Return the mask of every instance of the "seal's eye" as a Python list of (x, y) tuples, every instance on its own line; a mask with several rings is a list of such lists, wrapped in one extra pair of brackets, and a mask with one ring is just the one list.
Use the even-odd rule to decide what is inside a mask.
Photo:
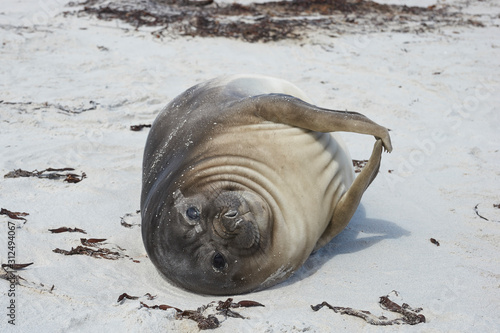
[(189, 207), (186, 212), (187, 217), (192, 220), (195, 220), (199, 219), (200, 215), (200, 211), (195, 207)]
[(213, 260), (212, 264), (215, 269), (219, 271), (223, 269), (226, 265), (226, 262), (224, 258), (221, 253), (216, 253), (213, 259)]

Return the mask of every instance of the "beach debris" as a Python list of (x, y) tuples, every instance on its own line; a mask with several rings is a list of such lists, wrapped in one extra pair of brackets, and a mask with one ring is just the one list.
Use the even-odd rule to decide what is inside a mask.
[[(66, 250), (58, 248), (54, 249), (53, 252), (66, 255), (85, 255), (90, 256), (96, 258), (102, 258), (112, 260), (116, 260), (120, 258), (127, 258), (136, 263), (140, 263), (140, 261), (135, 259), (124, 253), (126, 250), (121, 248), (117, 245), (115, 245), (116, 248), (112, 250), (108, 248), (102, 247), (101, 243), (107, 240), (106, 238), (80, 238), (81, 245), (80, 245), (75, 248), (72, 247), (71, 250)], [(71, 232), (82, 232), (86, 234), (86, 232), (81, 229), (75, 228), (73, 229), (65, 227), (62, 227), (58, 229), (50, 229), (48, 230), (56, 233), (68, 231)]]
[(75, 11), (66, 11), (63, 15), (94, 16), (102, 20), (121, 20), (138, 29), (143, 26), (160, 27), (157, 31), (149, 32), (156, 38), (163, 38), (165, 34), (198, 37), (220, 37), (244, 40), (248, 42), (269, 42), (287, 39), (303, 39), (308, 33), (323, 30), (333, 36), (344, 33), (369, 31), (376, 32), (388, 31), (408, 33), (413, 32), (418, 33), (435, 30), (447, 26), (459, 26), (470, 25), (480, 27), (484, 26), (475, 16), (463, 13), (459, 8), (444, 3), (437, 6), (415, 6), (380, 4), (373, 1), (315, 0), (272, 1), (245, 5), (237, 3), (213, 3), (213, 0), (177, 0), (156, 2), (127, 0), (89, 0), (82, 2), (76, 2), (72, 5), (80, 7)]
[(206, 317), (197, 311), (190, 310), (186, 310), (179, 314), (180, 317), (189, 319), (197, 322), (199, 330), (214, 329), (220, 327), (220, 322), (215, 315), (210, 314)]
[(500, 208), (500, 203), (498, 204), (493, 203), (493, 205), (492, 206), (486, 205), (486, 206), (479, 209), (480, 203), (479, 203), (474, 207), (474, 211), (477, 216), (486, 221), (500, 223), (500, 220), (498, 220), (498, 212), (495, 210)]
[(59, 227), (61, 228), (53, 229), (48, 229), (51, 233), (55, 233), (72, 232), (79, 232), (85, 234), (87, 232), (81, 229), (77, 228)]
[(106, 52), (109, 51), (109, 48), (101, 45), (97, 45), (98, 50)]
[(67, 255), (85, 255), (90, 256), (96, 258), (102, 258), (111, 260), (115, 260), (124, 256), (118, 252), (110, 250), (111, 249), (103, 248), (94, 249), (84, 246), (78, 246), (75, 248), (71, 248), (71, 250), (65, 250), (57, 248), (53, 250), (53, 252), (62, 254)]
[(134, 213), (126, 213), (124, 216), (120, 217), (120, 224), (124, 227), (128, 228), (132, 228), (134, 226), (139, 226), (142, 224), (138, 223), (127, 223), (125, 219), (134, 218), (140, 213), (140, 210), (138, 210)]
[(239, 305), (235, 307), (254, 307), (258, 306), (265, 307), (264, 305), (258, 302), (247, 300), (242, 300), (235, 304)]
[[(64, 178), (64, 181), (71, 183), (77, 183), (86, 178), (85, 171), (80, 175), (73, 173), (69, 173), (66, 171), (74, 171), (74, 168), (48, 168), (40, 171), (36, 170), (32, 171), (28, 171), (20, 169), (16, 169), (4, 175), (4, 178), (9, 178), (32, 177), (51, 179), (59, 179)], [(67, 172), (65, 173), (59, 173), (61, 172)]]
[(438, 242), (435, 238), (430, 238), (430, 242), (436, 245), (436, 246), (440, 246), (439, 240)]
[[(487, 207), (482, 209), (482, 214), (479, 213), (479, 204), (480, 206), (479, 202), (474, 208), (474, 212), (475, 212), (477, 216), (484, 220), (491, 222), (500, 222), (500, 220), (495, 219), (491, 217), (493, 215), (494, 218), (497, 214), (496, 209), (500, 208), (500, 204), (493, 204), (493, 208), (489, 208)], [(487, 218), (483, 215), (486, 210), (487, 216), (490, 218)]]
[(233, 299), (229, 298), (225, 301), (219, 301), (217, 306), (216, 309), (218, 311), (226, 317), (239, 318), (244, 319), (245, 317), (236, 312), (231, 310), (232, 300)]
[(22, 277), (18, 274), (18, 270), (21, 270), (33, 264), (34, 263), (28, 263), (26, 264), (2, 264), (1, 267), (4, 273), (0, 273), (0, 279), (7, 280), (11, 284), (13, 284), (33, 289), (41, 293), (48, 292), (52, 292), (54, 289), (54, 284), (50, 289), (42, 283), (37, 283), (31, 282)]
[(49, 104), (52, 106), (61, 111), (65, 113), (72, 114), (78, 114), (89, 111), (96, 110), (99, 103), (96, 102), (91, 100), (89, 103), (90, 106), (86, 106), (82, 105), (78, 107), (71, 107), (65, 106), (58, 104)]
[(12, 285), (12, 283), (16, 285), (20, 285), (20, 280), (24, 280), (25, 279), (18, 275), (13, 271), (8, 271), (3, 267), (2, 267), (5, 273), (1, 274), (0, 275), (0, 279), (3, 279), (9, 281)]
[(65, 179), (63, 180), (69, 183), (77, 183), (86, 178), (86, 175), (83, 171), (82, 175), (72, 174), (67, 174)]
[(7, 215), (9, 218), (19, 220), (24, 220), (26, 223), (27, 219), (23, 217), (29, 215), (29, 213), (23, 212), (13, 212), (4, 208), (1, 208), (0, 211), (0, 215)]
[(102, 238), (90, 238), (88, 239), (84, 238), (80, 238), (81, 244), (85, 246), (96, 246), (93, 244), (100, 243), (106, 241), (106, 239)]
[(124, 294), (121, 294), (118, 298), (117, 302), (120, 302), (124, 300), (125, 299), (135, 300), (139, 298), (140, 297), (135, 296), (131, 296), (126, 293), (122, 293)]
[(140, 302), (141, 306), (146, 308), (157, 309), (166, 310), (172, 308), (176, 310), (178, 312), (183, 312), (183, 311), (175, 307), (170, 306), (165, 304), (149, 306), (146, 304), (142, 302)]
[(131, 228), (133, 225), (134, 224), (130, 224), (126, 222), (125, 221), (122, 217), (121, 219), (121, 225), (127, 228)]
[(392, 325), (399, 325), (403, 324), (414, 325), (426, 322), (425, 316), (419, 313), (423, 308), (412, 309), (408, 304), (404, 303), (400, 305), (390, 300), (388, 295), (386, 296), (380, 296), (379, 303), (382, 309), (403, 315), (400, 318), (390, 319), (384, 316), (377, 317), (368, 311), (354, 309), (349, 307), (343, 307), (331, 306), (328, 302), (323, 302), (315, 306), (311, 305), (312, 311), (317, 311), (325, 306), (337, 313), (349, 315), (361, 318), (371, 325), (379, 325), (383, 326)]
[[(203, 305), (196, 310), (184, 310), (165, 304), (150, 306), (140, 301), (141, 306), (150, 309), (159, 309), (163, 310), (174, 309), (176, 310), (176, 319), (189, 319), (197, 322), (199, 329), (203, 330), (210, 329), (214, 329), (220, 326), (222, 322), (215, 316), (223, 316), (225, 320), (229, 317), (234, 318), (246, 319), (244, 316), (232, 310), (232, 308), (247, 307), (264, 306), (263, 304), (253, 301), (245, 300), (234, 303), (232, 298), (228, 298), (226, 301), (214, 301), (206, 305)], [(218, 304), (215, 307), (215, 313), (213, 310), (214, 304)], [(208, 313), (208, 310), (212, 310), (213, 313)]]
[(97, 108), (98, 103), (94, 101), (89, 101), (90, 106), (82, 105), (75, 107), (64, 106), (60, 104), (47, 102), (35, 103), (37, 102), (18, 102), (0, 101), (1, 104), (19, 106), (23, 110), (25, 106), (29, 106), (33, 110), (49, 109), (53, 108), (66, 114), (79, 114), (87, 111), (91, 111)]
[(158, 296), (156, 295), (151, 295), (151, 293), (147, 293), (143, 296), (146, 296), (148, 300), (153, 300)]
[(353, 159), (352, 161), (355, 173), (360, 173), (362, 169), (368, 162), (368, 160), (357, 160)]
[(9, 268), (13, 270), (19, 270), (24, 269), (24, 268), (33, 264), (33, 262), (25, 264), (2, 264), (1, 266), (5, 271), (5, 268)]
[(478, 208), (479, 204), (479, 202), (474, 208), (474, 210), (477, 216), (484, 220), (488, 221), (490, 220), (485, 217), (479, 214)]
[(1, 265), (2, 269), (5, 273), (0, 273), (0, 279), (2, 279), (6, 280), (10, 282), (10, 284), (21, 285), (20, 282), (22, 280), (26, 281), (26, 280), (17, 274), (17, 270), (22, 269), (32, 264), (33, 263), (28, 263), (30, 264), (3, 264)]
[(137, 125), (132, 125), (130, 126), (130, 130), (135, 131), (140, 131), (144, 128), (149, 128), (153, 125), (149, 124), (141, 124)]

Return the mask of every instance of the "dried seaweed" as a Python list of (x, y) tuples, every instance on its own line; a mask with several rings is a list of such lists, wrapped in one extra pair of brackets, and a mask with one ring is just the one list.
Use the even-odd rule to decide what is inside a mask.
[[(116, 246), (119, 251), (113, 251), (107, 248), (102, 247), (101, 248), (102, 244), (100, 244), (108, 239), (102, 238), (80, 238), (80, 241), (83, 246), (78, 246), (75, 248), (71, 248), (71, 250), (65, 250), (57, 248), (53, 250), (53, 252), (62, 254), (67, 255), (87, 255), (96, 258), (102, 258), (106, 259), (115, 260), (121, 258), (127, 258), (136, 263), (140, 263), (140, 261), (133, 258), (123, 253), (126, 250)], [(62, 232), (69, 231), (73, 232), (77, 231), (87, 233), (82, 230), (77, 228), (72, 229), (67, 227), (63, 227), (58, 229), (49, 229), (50, 231), (55, 232)], [(90, 248), (92, 247), (96, 249)]]
[(219, 320), (213, 315), (209, 315), (206, 317), (200, 314), (198, 311), (186, 310), (181, 313), (180, 315), (183, 319), (184, 318), (190, 319), (197, 322), (198, 323), (198, 327), (200, 330), (213, 329), (217, 328), (221, 325), (220, 324)]
[(360, 173), (363, 167), (364, 168), (368, 162), (368, 160), (357, 160), (353, 159), (352, 161), (355, 173)]
[(172, 308), (176, 310), (178, 312), (183, 312), (182, 310), (178, 309), (178, 308), (163, 304), (161, 305), (156, 305), (150, 306), (142, 302), (140, 302), (141, 306), (144, 307), (154, 309), (166, 310)]
[(436, 245), (436, 246), (440, 246), (440, 245), (439, 241), (435, 240), (437, 239), (431, 238), (430, 237), (430, 242)]
[(25, 264), (2, 264), (1, 266), (5, 271), (5, 268), (9, 268), (13, 270), (17, 270), (24, 269), (24, 268), (33, 264), (33, 262)]
[(414, 325), (421, 323), (425, 323), (426, 321), (425, 316), (421, 314), (417, 314), (423, 309), (421, 308), (412, 309), (408, 304), (404, 303), (401, 306), (394, 302), (390, 300), (388, 296), (380, 297), (379, 303), (383, 309), (403, 315), (401, 319), (405, 324)]
[(71, 183), (77, 183), (86, 178), (85, 171), (80, 175), (73, 173), (58, 173), (61, 172), (70, 171), (74, 171), (74, 168), (58, 168), (60, 169), (52, 168), (48, 168), (40, 171), (36, 170), (32, 171), (28, 171), (20, 169), (17, 169), (8, 173), (4, 175), (4, 178), (9, 178), (32, 177), (51, 179), (59, 179), (64, 178), (64, 181)]
[(52, 106), (65, 113), (72, 114), (78, 114), (89, 111), (96, 110), (97, 108), (98, 103), (97, 103), (93, 101), (89, 101), (90, 106), (88, 107), (83, 106), (70, 108), (70, 107), (59, 105), (61, 104), (50, 104), (48, 105)]
[[(127, 223), (125, 220), (126, 218), (134, 216), (133, 215), (133, 213), (127, 213), (122, 217), (120, 217), (120, 224), (124, 227), (128, 228), (132, 228), (134, 226), (140, 226), (140, 223), (134, 224)], [(136, 214), (139, 214), (140, 212), (140, 210), (138, 210), (137, 209)]]
[(291, 19), (285, 19), (275, 20), (268, 16), (264, 16), (251, 23), (242, 21), (238, 22), (228, 22), (224, 24), (220, 21), (203, 15), (195, 15), (188, 23), (183, 25), (180, 34), (186, 36), (196, 37), (197, 36), (201, 37), (222, 36), (227, 38), (242, 39), (248, 42), (252, 42), (265, 41), (263, 42), (278, 41), (284, 39), (298, 39), (301, 35), (294, 29), (302, 25), (299, 21)]
[(22, 216), (28, 216), (29, 214), (30, 213), (20, 212), (13, 212), (9, 210), (2, 208), (0, 210), (0, 215), (7, 215), (9, 218), (19, 220), (24, 220), (26, 223), (27, 219)]
[(86, 174), (84, 172), (80, 175), (74, 174), (67, 174), (65, 179), (63, 180), (69, 183), (77, 183), (86, 178)]
[(234, 303), (232, 301), (234, 300), (231, 298), (229, 298), (225, 301), (219, 301), (217, 306), (216, 309), (218, 311), (226, 317), (239, 318), (243, 319), (246, 317), (244, 317), (238, 313), (230, 309)]
[(106, 241), (106, 239), (102, 238), (91, 238), (87, 239), (85, 238), (81, 238), (80, 240), (82, 245), (87, 246), (95, 246), (96, 243), (100, 243)]
[(323, 302), (315, 306), (311, 305), (312, 311), (317, 311), (323, 307), (326, 306), (336, 313), (349, 315), (361, 318), (371, 325), (378, 325), (382, 326), (403, 324), (414, 325), (426, 322), (424, 315), (417, 313), (423, 310), (420, 308), (416, 309), (412, 309), (409, 305), (405, 303), (401, 306), (390, 300), (388, 296), (381, 296), (379, 302), (380, 306), (384, 309), (393, 312), (401, 314), (403, 316), (395, 319), (389, 319), (384, 316), (377, 317), (368, 311), (354, 309), (349, 307), (335, 307), (326, 302)]
[(7, 105), (28, 105), (32, 106), (33, 110), (38, 110), (43, 109), (54, 108), (66, 114), (79, 114), (88, 111), (95, 110), (99, 104), (93, 101), (89, 101), (90, 106), (88, 107), (84, 106), (74, 107), (65, 106), (58, 104), (46, 102), (39, 103), (29, 102), (16, 102), (0, 101), (0, 103)]
[(149, 124), (141, 124), (137, 125), (132, 125), (130, 126), (130, 130), (135, 131), (140, 131), (144, 128), (149, 128), (153, 125)]
[(219, 301), (217, 306), (216, 309), (217, 310), (226, 317), (240, 318), (244, 319), (245, 318), (238, 313), (231, 310), (230, 308), (249, 307), (261, 306), (263, 307), (265, 306), (258, 302), (252, 301), (244, 300), (237, 303), (233, 303), (233, 299), (232, 298), (228, 298), (225, 302)]
[(47, 230), (53, 233), (71, 232), (79, 232), (85, 234), (87, 233), (84, 230), (77, 228), (59, 227), (61, 228), (53, 229), (49, 229)]
[(0, 274), (0, 279), (3, 279), (15, 284), (16, 285), (20, 285), (20, 280), (24, 280), (21, 276), (17, 275), (14, 271), (8, 271), (4, 269), (5, 273), (4, 274)]
[(153, 300), (157, 297), (156, 295), (154, 296), (149, 293), (147, 293), (143, 296), (146, 296), (148, 300)]
[(124, 220), (122, 217), (120, 224), (121, 222), (121, 225), (127, 228), (131, 228), (133, 225), (134, 224), (130, 224), (124, 221)]
[(485, 217), (479, 214), (478, 208), (479, 204), (477, 204), (474, 208), (474, 210), (477, 216), (484, 220), (488, 221), (490, 220)]
[(96, 258), (102, 258), (111, 260), (115, 260), (120, 258), (123, 256), (118, 252), (112, 251), (106, 248), (100, 248), (96, 250), (88, 247), (82, 246), (78, 246), (75, 248), (71, 248), (71, 250), (65, 250), (57, 248), (53, 250), (53, 252), (62, 254), (67, 255), (85, 255), (90, 256)]
[(125, 299), (135, 300), (139, 298), (140, 297), (135, 296), (131, 296), (126, 293), (121, 294), (118, 298), (117, 301), (118, 302), (120, 302)]
[[(34, 283), (27, 280), (18, 274), (17, 270), (22, 269), (32, 264), (33, 263), (27, 264), (14, 264), (13, 263), (11, 267), (10, 264), (6, 264), (2, 265), (2, 268), (5, 273), (0, 273), (0, 279), (3, 279), (9, 281), (9, 283), (25, 287), (32, 288), (40, 292), (51, 292), (55, 289), (54, 285), (49, 289), (42, 283)], [(13, 270), (7, 270), (11, 268)]]
[(495, 217), (499, 214), (494, 210), (500, 208), (500, 204), (493, 204), (493, 209), (486, 206), (486, 208), (482, 208), (480, 213), (479, 203), (474, 207), (474, 211), (477, 216), (484, 220), (489, 222), (500, 223), (500, 220), (495, 219)]
[(160, 309), (162, 310), (175, 309), (177, 313), (176, 316), (177, 319), (189, 319), (197, 322), (198, 328), (202, 330), (209, 329), (214, 329), (220, 326), (221, 322), (217, 319), (216, 315), (222, 316), (226, 318), (230, 317), (235, 318), (245, 319), (245, 317), (231, 309), (231, 308), (246, 307), (265, 306), (260, 303), (246, 300), (234, 303), (232, 298), (229, 298), (225, 301), (218, 301), (215, 310), (218, 311), (214, 314), (205, 315), (205, 311), (213, 306), (217, 302), (212, 302), (206, 305), (201, 306), (196, 310), (183, 310), (166, 304), (150, 306), (140, 301), (141, 306), (152, 309)]
[(247, 300), (243, 300), (238, 302), (236, 307), (256, 307), (258, 306), (265, 307), (264, 305), (258, 302)]
[(120, 20), (128, 23), (137, 29), (143, 26), (160, 27), (159, 31), (151, 32), (154, 37), (161, 38), (165, 34), (206, 37), (221, 37), (245, 40), (249, 42), (268, 42), (286, 39), (302, 39), (307, 33), (322, 29), (330, 33), (378, 31), (411, 32), (419, 32), (431, 30), (444, 26), (469, 25), (480, 27), (484, 25), (458, 10), (452, 11), (453, 7), (449, 5), (422, 7), (411, 7), (403, 5), (389, 5), (363, 0), (300, 0), (257, 3), (243, 5), (235, 3), (221, 4), (212, 4), (212, 0), (191, 1), (187, 0), (156, 1), (152, 0), (141, 1), (123, 0), (106, 1), (101, 0), (90, 0), (75, 4), (84, 7), (76, 13), (66, 12), (65, 15), (90, 15), (102, 20)]

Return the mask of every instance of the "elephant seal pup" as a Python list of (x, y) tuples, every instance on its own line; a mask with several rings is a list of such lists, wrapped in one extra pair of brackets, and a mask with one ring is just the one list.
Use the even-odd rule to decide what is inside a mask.
[[(326, 244), (346, 226), (354, 213), (364, 192), (378, 172), (383, 148), (392, 151), (388, 130), (358, 113), (324, 109), (313, 105), (305, 94), (292, 84), (279, 79), (249, 75), (213, 79), (190, 88), (172, 101), (162, 110), (153, 124), (146, 143), (143, 164), (143, 182), (141, 202), (143, 240), (149, 257), (164, 277), (179, 286), (196, 293), (219, 295), (238, 294), (268, 287), (284, 280), (300, 267), (312, 252)], [(335, 131), (344, 131), (372, 135), (376, 140), (369, 162), (355, 179), (350, 155)]]

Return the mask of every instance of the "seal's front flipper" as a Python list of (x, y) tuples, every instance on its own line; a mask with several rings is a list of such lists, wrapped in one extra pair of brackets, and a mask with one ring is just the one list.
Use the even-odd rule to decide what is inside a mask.
[(268, 94), (247, 98), (240, 102), (250, 108), (255, 108), (256, 115), (269, 121), (276, 122), (320, 132), (330, 132), (341, 131), (372, 135), (381, 140), (385, 149), (390, 152), (392, 151), (392, 146), (389, 134), (387, 128), (379, 125), (360, 113), (355, 112), (332, 110), (318, 107), (303, 101), (293, 96), (281, 94)]
[(378, 139), (375, 144), (370, 158), (368, 162), (354, 181), (346, 193), (344, 193), (334, 209), (332, 220), (318, 241), (313, 251), (315, 251), (327, 243), (335, 236), (339, 233), (346, 227), (356, 210), (361, 200), (362, 195), (375, 178), (378, 172), (380, 166), (382, 149), (382, 140)]

